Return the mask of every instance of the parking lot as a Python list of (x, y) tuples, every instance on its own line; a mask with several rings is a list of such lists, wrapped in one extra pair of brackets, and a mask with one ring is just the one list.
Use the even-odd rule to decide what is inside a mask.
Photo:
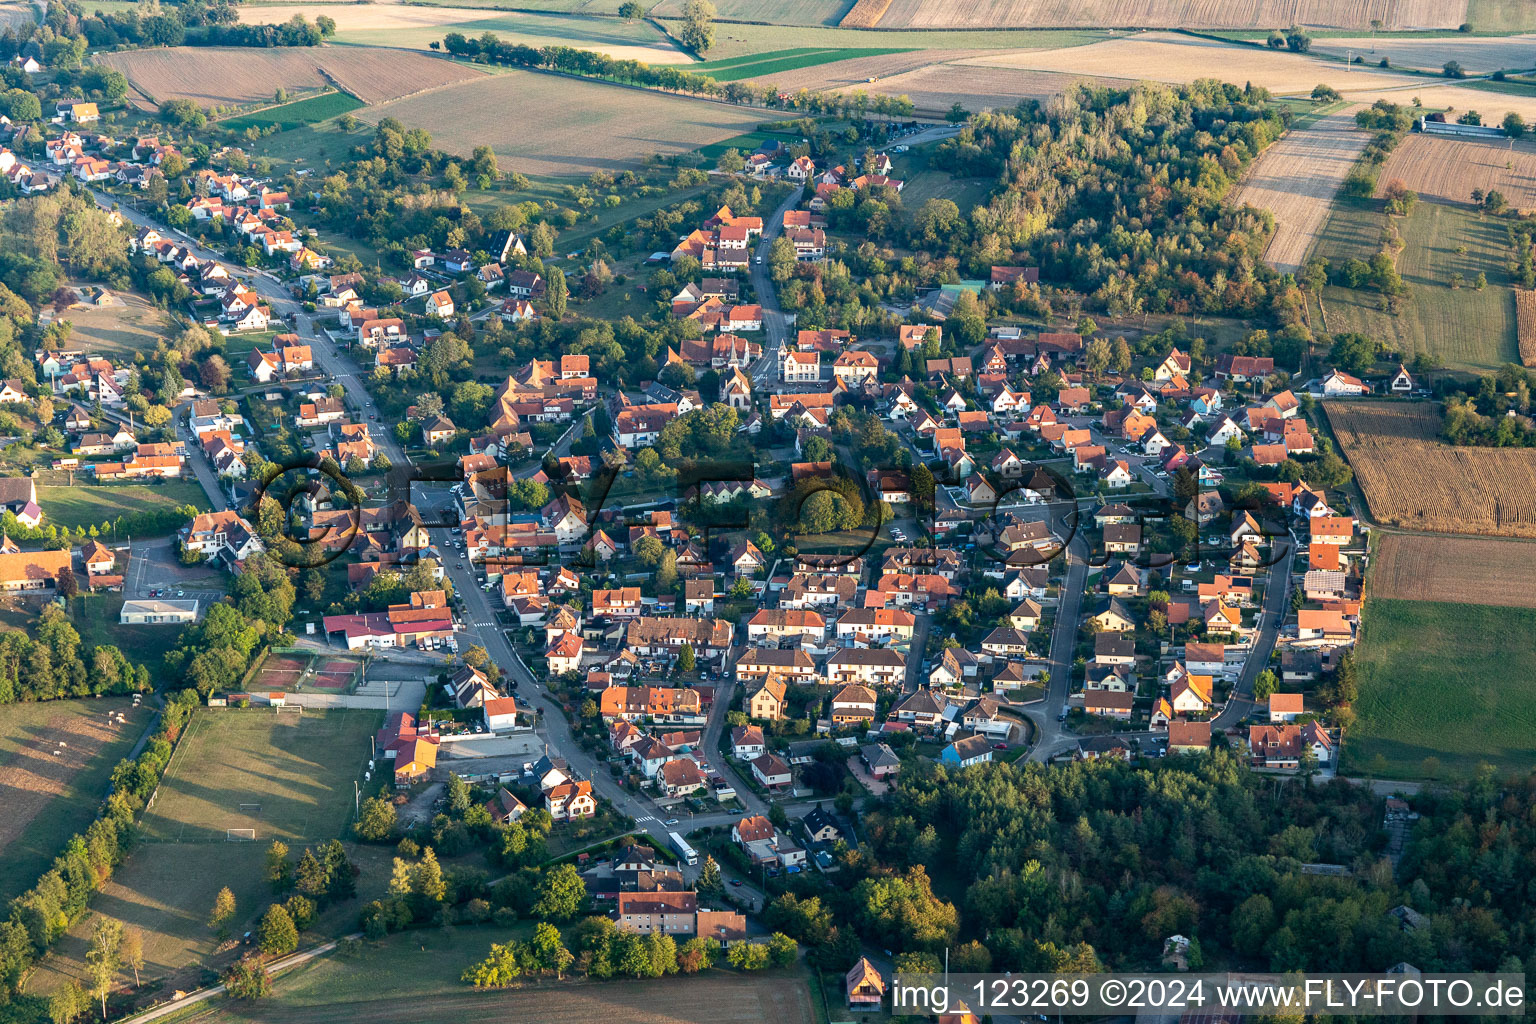
[(219, 570), (207, 564), (188, 566), (182, 564), (176, 553), (174, 537), (132, 543), (129, 568), (124, 583), (124, 596), (128, 598), (167, 597), (191, 597), (209, 599), (224, 592), (224, 585)]

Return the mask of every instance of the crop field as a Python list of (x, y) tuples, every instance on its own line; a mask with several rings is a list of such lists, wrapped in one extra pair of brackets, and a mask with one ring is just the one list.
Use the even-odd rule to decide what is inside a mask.
[[(127, 697), (8, 704), (0, 712), (0, 793), (4, 793), (5, 814), (0, 817), (0, 902), (6, 902), (29, 887), (42, 874), (70, 837), (86, 828), (95, 817), (113, 768), (127, 753), (142, 732), (150, 714), (147, 709), (134, 709)], [(109, 712), (124, 712), (127, 724), (119, 725), (109, 722)]]
[(333, 82), (365, 102), (381, 102), (445, 85), (485, 76), (475, 68), (444, 59), (394, 50), (360, 47), (241, 49), (186, 47), (149, 49), (98, 55), (98, 60), (122, 72), (152, 104), (172, 99), (189, 99), (205, 107), (242, 105), (271, 99), (279, 86), (288, 90), (319, 90)]
[(1395, 599), (1536, 608), (1536, 589), (1529, 585), (1536, 576), (1536, 542), (1487, 538), (1454, 538), (1384, 533), (1377, 538), (1372, 559), (1369, 592), (1373, 597)]
[(1370, 137), (1354, 125), (1354, 107), (1322, 117), (1304, 129), (1293, 129), (1266, 150), (1252, 166), (1231, 198), (1235, 204), (1246, 204), (1271, 212), (1276, 228), (1265, 252), (1265, 260), (1282, 273), (1300, 269), (1326, 221), (1337, 191)]
[(1452, 60), (1458, 61), (1470, 72), (1489, 72), (1503, 68), (1512, 69), (1527, 68), (1533, 66), (1533, 48), (1536, 44), (1536, 36), (1521, 35), (1502, 37), (1431, 36), (1411, 37), (1383, 37), (1372, 41), (1369, 36), (1353, 37), (1318, 37), (1310, 48), (1314, 52), (1343, 57), (1346, 52), (1363, 57), (1367, 64), (1374, 65), (1382, 58), (1388, 58), (1393, 66), (1425, 69), (1439, 72), (1445, 63)]
[(1246, 0), (1236, 3), (1222, 3), (1217, 0), (1089, 0), (1070, 3), (1060, 0), (978, 0), (964, 4), (946, 0), (894, 0), (877, 24), (882, 28), (977, 28), (993, 26), (1055, 26), (1100, 25), (1110, 27), (1267, 28), (1296, 24), (1321, 27), (1370, 28), (1373, 19), (1379, 19), (1387, 29), (1454, 28), (1466, 20), (1466, 0), (1353, 0), (1343, 3), (1332, 0)]
[(1527, 32), (1536, 30), (1536, 8), (1524, 0), (1471, 0), (1468, 4), (1468, 20), (1477, 32), (1498, 33)]
[(250, 127), (264, 128), (274, 126), (281, 130), (287, 130), (328, 120), (359, 108), (365, 105), (354, 96), (344, 92), (331, 92), (271, 108), (259, 112), (228, 119), (220, 123), (222, 127), (235, 131), (243, 131)]
[[(1407, 359), (1423, 351), (1447, 368), (1458, 370), (1491, 370), (1518, 359), (1513, 303), (1508, 295), (1507, 242), (1502, 224), (1493, 218), (1480, 218), (1467, 207), (1422, 202), (1397, 222), (1405, 247), (1396, 262), (1409, 294), (1396, 315), (1380, 310), (1378, 293), (1330, 285), (1323, 291), (1329, 331), (1356, 331), (1378, 339)], [(1378, 202), (1340, 198), (1329, 217), (1315, 252), (1336, 264), (1350, 258), (1368, 259), (1380, 249), (1387, 219)], [(1472, 286), (1478, 272), (1486, 275), (1488, 286), (1480, 292)], [(1453, 289), (1451, 274), (1462, 273), (1465, 284)]]
[(1439, 418), (1433, 403), (1327, 402), (1323, 406), (1375, 519), (1387, 525), (1432, 532), (1536, 538), (1536, 450), (1453, 446), (1438, 441)]
[(484, 956), (491, 944), (527, 934), (527, 924), (511, 928), (461, 927), (388, 936), (343, 961), (331, 957), (314, 960), (277, 980), (271, 997), (253, 1005), (230, 1000), (213, 1000), (182, 1024), (229, 1024), (253, 1020), (266, 1024), (334, 1024), (359, 1018), (384, 1024), (414, 1024), (422, 1019), (422, 1006), (431, 1005), (433, 1018), (480, 1024), (500, 1024), (507, 1021), (537, 1021), (541, 1024), (587, 1024), (594, 1021), (622, 1020), (629, 1024), (810, 1024), (816, 1017), (809, 988), (800, 972), (767, 971), (751, 975), (716, 970), (681, 981), (676, 978), (478, 992), (458, 980), (465, 966)]
[(1506, 771), (1527, 771), (1536, 755), (1536, 646), (1529, 641), (1536, 629), (1536, 611), (1463, 603), (1375, 599), (1368, 601), (1364, 616), (1364, 636), (1358, 648), (1359, 700), (1353, 705), (1358, 719), (1344, 746), (1344, 771), (1389, 778), (1468, 777), (1482, 764), (1490, 763)]
[(163, 842), (226, 842), (226, 829), (254, 829), (257, 843), (265, 844), (272, 839), (322, 841), (340, 834), (350, 814), (351, 782), (368, 757), (368, 736), (381, 724), (382, 715), (371, 711), (339, 710), (278, 713), (270, 709), (207, 709), (196, 713), (141, 827), (146, 837)]
[(1536, 291), (1516, 287), (1514, 291), (1516, 314), (1518, 351), (1521, 364), (1528, 367), (1536, 366)]
[[(650, 154), (677, 154), (741, 134), (761, 122), (763, 112), (741, 107), (523, 71), (509, 73), (366, 109), (360, 116), (374, 122), (387, 116), (432, 131), (435, 145), (467, 157), (477, 145), (492, 145), (504, 169), (539, 175), (579, 175), (632, 168)], [(520, 111), (520, 117), (506, 117), (508, 110)]]
[(5, 3), (0, 5), (0, 27), (19, 27), (36, 21), (35, 9), (29, 4), (19, 3)]
[(1511, 206), (1522, 209), (1536, 208), (1536, 143), (1516, 143), (1431, 136), (1416, 133), (1408, 136), (1396, 148), (1383, 166), (1379, 179), (1382, 189), (1394, 179), (1400, 179), (1422, 199), (1470, 204), (1473, 189), (1500, 191)]
[(909, 52), (904, 49), (878, 48), (869, 47), (856, 49), (826, 48), (803, 48), (730, 58), (690, 66), (690, 71), (724, 82), (753, 78), (769, 78), (775, 80), (783, 73), (848, 60), (878, 58)]
[(891, 7), (892, 0), (858, 0), (841, 21), (842, 27), (858, 29), (871, 29), (880, 25)]
[(627, 22), (611, 18), (585, 18), (555, 13), (539, 13), (385, 3), (311, 4), (302, 3), (240, 7), (239, 12), (243, 23), (282, 23), (299, 13), (312, 21), (321, 13), (336, 20), (337, 30), (333, 43), (423, 49), (453, 31), (473, 38), (490, 31), (507, 41), (538, 47), (559, 45), (596, 51), (618, 58), (655, 63), (687, 63), (692, 59), (647, 21)]
[[(854, 0), (713, 0), (718, 19), (729, 21), (736, 20), (795, 26), (802, 25), (838, 26), (854, 5)], [(679, 18), (683, 16), (684, 0), (664, 0), (649, 9), (649, 16), (661, 18)]]
[(985, 55), (989, 50), (951, 50), (915, 49), (888, 51), (879, 56), (850, 57), (851, 50), (841, 50), (844, 56), (836, 60), (786, 71), (771, 72), (755, 71), (753, 80), (758, 84), (773, 84), (785, 91), (794, 91), (803, 88), (814, 90), (863, 89), (867, 91), (880, 91), (879, 82), (884, 79), (965, 56)]

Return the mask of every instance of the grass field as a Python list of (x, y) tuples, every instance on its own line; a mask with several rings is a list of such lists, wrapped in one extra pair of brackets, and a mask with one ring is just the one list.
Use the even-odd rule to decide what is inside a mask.
[[(133, 709), (127, 697), (12, 704), (0, 708), (0, 792), (4, 793), (5, 814), (0, 817), (0, 904), (29, 888), (46, 869), (69, 837), (84, 830), (94, 818), (113, 769), (137, 740), (150, 716), (147, 708)], [(108, 711), (124, 711), (127, 725), (112, 725), (107, 722)], [(67, 745), (61, 748), (56, 744), (61, 738)]]
[(478, 1024), (536, 1020), (542, 1024), (588, 1024), (595, 1021), (622, 1020), (630, 1024), (810, 1024), (818, 1019), (807, 984), (799, 972), (769, 971), (748, 976), (717, 970), (695, 977), (573, 985), (478, 993), (458, 979), (465, 967), (483, 958), (491, 944), (527, 934), (528, 924), (511, 928), (475, 927), (421, 931), (391, 936), (347, 960), (328, 956), (297, 969), (276, 982), (272, 997), (254, 1005), (221, 1000), (203, 1004), (206, 1009), (184, 1020), (205, 1024), (257, 1021), (267, 1024), (338, 1024), (342, 1021), (365, 1019), (378, 1024), (413, 1024), (424, 1019), (422, 1007), (431, 1005), (431, 1018)]
[[(719, 19), (761, 22), (784, 25), (837, 25), (853, 5), (854, 0), (717, 0), (714, 4)], [(685, 5), (684, 0), (662, 0), (650, 8), (649, 13), (651, 17), (677, 18), (682, 17)]]
[(1245, 204), (1271, 212), (1276, 226), (1265, 253), (1265, 260), (1281, 272), (1294, 272), (1301, 267), (1328, 217), (1334, 197), (1370, 137), (1355, 126), (1352, 108), (1317, 119), (1305, 127), (1293, 127), (1254, 162), (1231, 198), (1234, 204)]
[[(526, 71), (512, 72), (369, 108), (360, 115), (371, 122), (388, 116), (432, 132), (435, 146), (466, 157), (477, 145), (491, 145), (504, 170), (534, 174), (573, 175), (633, 168), (651, 154), (678, 154), (738, 135), (762, 122), (762, 111)], [(519, 111), (518, 118), (504, 116), (509, 109)]]
[(921, 147), (893, 160), (892, 176), (906, 181), (900, 194), (903, 211), (909, 221), (920, 211), (925, 202), (934, 198), (949, 199), (955, 202), (964, 217), (968, 215), (971, 208), (984, 203), (997, 185), (994, 179), (955, 177), (944, 171), (928, 169), (929, 148)]
[[(1481, 217), (1466, 207), (1421, 201), (1406, 218), (1395, 219), (1405, 244), (1396, 264), (1410, 294), (1396, 316), (1381, 310), (1376, 292), (1329, 286), (1323, 292), (1330, 332), (1355, 331), (1380, 340), (1406, 360), (1422, 352), (1449, 369), (1468, 371), (1494, 369), (1518, 359), (1515, 316), (1506, 267), (1507, 242), (1501, 221)], [(1337, 265), (1350, 258), (1369, 259), (1379, 248), (1388, 221), (1379, 202), (1340, 198), (1324, 227), (1315, 252)], [(1480, 292), (1471, 286), (1478, 272), (1486, 274), (1488, 286)], [(1459, 290), (1450, 287), (1451, 274), (1461, 272), (1466, 283)]]
[(1364, 401), (1328, 401), (1323, 406), (1341, 448), (1350, 463), (1372, 516), (1383, 524), (1421, 531), (1512, 537), (1536, 538), (1536, 451), (1522, 448), (1455, 447), (1438, 441), (1439, 417), (1432, 403)]
[(125, 625), (119, 622), (121, 608), (124, 601), (122, 594), (105, 593), (84, 593), (70, 600), (70, 616), (84, 646), (112, 645), (118, 647), (134, 660), (148, 666), (154, 679), (161, 669), (163, 655), (176, 645), (184, 626), (179, 624)]
[(75, 484), (38, 485), (38, 502), (44, 508), (45, 522), (72, 529), (78, 526), (88, 527), (112, 521), (124, 513), (153, 511), (189, 503), (203, 511), (210, 508), (205, 491), (192, 479), (171, 479), (159, 484), (86, 484), (77, 475)]
[[(736, 23), (716, 23), (715, 44), (707, 56), (713, 61), (741, 55), (777, 51), (789, 48), (837, 48), (892, 47), (947, 50), (1054, 48), (1077, 46), (1107, 38), (1107, 33), (1091, 28), (1054, 29), (1011, 29), (938, 32), (918, 31), (872, 31), (844, 28)], [(666, 20), (663, 25), (675, 36), (681, 28), (681, 21)]]
[(1536, 30), (1536, 8), (1524, 0), (1469, 0), (1467, 19), (1477, 32), (1525, 32)]
[(1536, 542), (1487, 538), (1453, 538), (1419, 535), (1389, 534), (1377, 536), (1368, 593), (1381, 598), (1536, 608), (1536, 591), (1527, 584), (1536, 577)]
[(136, 295), (120, 292), (121, 305), (68, 309), (63, 316), (73, 327), (70, 343), (83, 351), (122, 361), (137, 352), (150, 352), (167, 332), (166, 322), (167, 314)]
[(1367, 36), (1316, 39), (1310, 51), (1343, 57), (1346, 51), (1364, 58), (1367, 64), (1375, 64), (1382, 58), (1388, 58), (1393, 66), (1417, 68), (1439, 72), (1447, 61), (1456, 60), (1470, 72), (1490, 72), (1501, 68), (1516, 69), (1532, 67), (1532, 46), (1536, 39), (1526, 36), (1496, 38), (1450, 35), (1450, 36), (1379, 38), (1373, 41)]
[(357, 109), (364, 105), (359, 99), (343, 92), (331, 92), (267, 109), (260, 112), (228, 119), (219, 123), (224, 128), (235, 131), (243, 131), (251, 127), (265, 128), (275, 126), (280, 130), (287, 130), (328, 120)]
[(276, 713), (272, 710), (207, 709), (196, 713), (141, 827), (146, 837), (164, 842), (225, 841), (227, 828), (252, 828), (260, 845), (272, 839), (322, 841), (339, 835), (352, 812), (352, 781), (368, 758), (368, 736), (383, 723), (381, 712), (341, 710)]
[[(1527, 772), (1536, 754), (1536, 644), (1536, 611), (1460, 603), (1372, 599), (1364, 612), (1365, 637), (1358, 649), (1360, 699), (1354, 706), (1359, 719), (1344, 743), (1344, 770), (1392, 778), (1468, 776), (1483, 762), (1511, 771)], [(1426, 770), (1425, 759), (1431, 757), (1441, 762), (1439, 771)]]
[(750, 78), (775, 76), (788, 72), (848, 60), (871, 58), (911, 52), (905, 48), (864, 47), (851, 49), (831, 48), (800, 48), (725, 59), (694, 65), (687, 70), (696, 73), (705, 74), (718, 81), (727, 82)]

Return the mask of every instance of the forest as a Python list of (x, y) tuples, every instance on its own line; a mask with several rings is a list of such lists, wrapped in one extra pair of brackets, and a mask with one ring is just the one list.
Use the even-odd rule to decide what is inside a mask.
[[(1205, 758), (1171, 757), (1148, 769), (1108, 760), (1053, 767), (988, 764), (957, 772), (930, 765), (903, 772), (900, 782), (864, 820), (862, 845), (841, 852), (845, 873), (834, 887), (803, 877), (768, 907), (767, 924), (823, 951), (841, 967), (857, 956), (858, 939), (901, 950), (930, 966), (947, 946), (953, 971), (1054, 971), (1070, 964), (1116, 970), (1156, 967), (1169, 934), (1192, 937), (1192, 968), (1225, 969), (1380, 971), (1404, 960), (1426, 971), (1524, 970), (1533, 964), (1531, 865), (1536, 861), (1536, 776), (1499, 781), (1489, 768), (1464, 790), (1414, 798), (1421, 816), (1394, 875), (1382, 825), (1384, 800), (1347, 782), (1281, 779), (1253, 774), (1223, 749)], [(1424, 917), (1408, 929), (1390, 911), (1405, 905)], [(1338, 865), (1339, 873), (1311, 873), (1317, 864)]]

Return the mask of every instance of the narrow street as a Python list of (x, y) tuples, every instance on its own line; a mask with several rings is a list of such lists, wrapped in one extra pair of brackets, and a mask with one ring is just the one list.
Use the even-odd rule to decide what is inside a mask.
[(775, 289), (768, 273), (768, 256), (773, 241), (781, 234), (784, 214), (798, 206), (804, 192), (803, 185), (791, 193), (773, 214), (765, 220), (761, 237), (756, 249), (750, 273), (756, 298), (763, 311), (764, 330), (763, 355), (750, 371), (754, 387), (776, 378), (778, 369), (777, 351), (788, 339), (788, 327), (785, 316), (778, 304)]

